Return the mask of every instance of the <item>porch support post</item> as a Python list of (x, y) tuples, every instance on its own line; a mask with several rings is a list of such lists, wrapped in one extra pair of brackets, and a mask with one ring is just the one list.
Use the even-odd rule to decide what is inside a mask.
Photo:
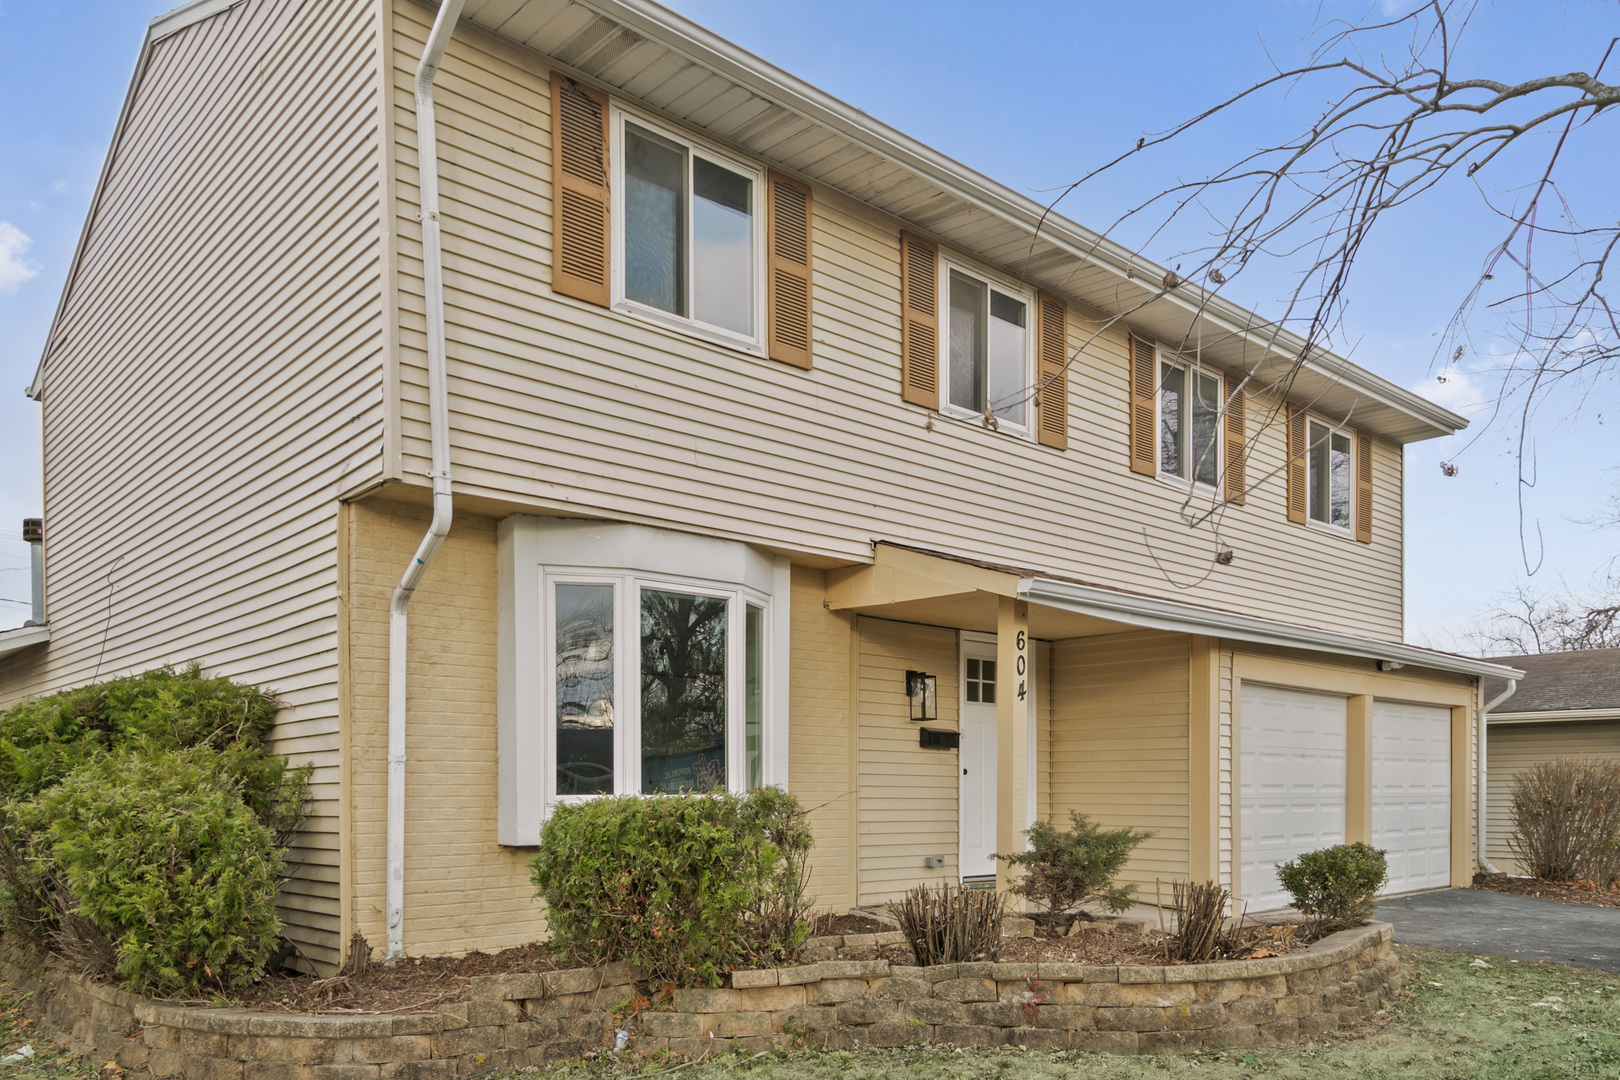
[[(1028, 602), (1004, 596), (999, 599), (997, 634), (997, 738), (996, 853), (1013, 853), (1024, 848), (1023, 830), (1027, 827), (1028, 791), (1028, 709), (1034, 648), (1028, 632)], [(1009, 866), (998, 860), (996, 868), (997, 890), (1004, 890), (1010, 885)]]
[(1373, 696), (1363, 694), (1348, 696), (1347, 704), (1346, 843), (1372, 842), (1372, 718)]
[(1189, 670), (1189, 879), (1196, 882), (1218, 879), (1219, 871), (1219, 747), (1220, 639), (1202, 635), (1192, 635)]

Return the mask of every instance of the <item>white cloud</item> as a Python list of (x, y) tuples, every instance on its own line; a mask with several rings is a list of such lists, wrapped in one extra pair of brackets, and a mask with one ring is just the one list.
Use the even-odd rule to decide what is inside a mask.
[(1493, 399), (1493, 389), (1484, 385), (1478, 374), (1450, 365), (1411, 388), (1414, 392), (1443, 407), (1464, 416), (1470, 416), (1478, 413), (1487, 407)]
[(39, 265), (23, 258), (33, 240), (8, 222), (0, 221), (0, 293), (13, 291), (23, 283), (37, 275), (40, 270)]

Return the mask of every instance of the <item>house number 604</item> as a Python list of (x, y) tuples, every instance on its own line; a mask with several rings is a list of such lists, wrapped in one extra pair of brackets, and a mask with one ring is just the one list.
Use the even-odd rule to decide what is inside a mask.
[(1015, 638), (1016, 650), (1015, 672), (1018, 680), (1016, 694), (1016, 698), (1021, 701), (1026, 699), (1027, 692), (1025, 675), (1027, 670), (1026, 650), (1027, 646), (1025, 631), (1019, 630)]

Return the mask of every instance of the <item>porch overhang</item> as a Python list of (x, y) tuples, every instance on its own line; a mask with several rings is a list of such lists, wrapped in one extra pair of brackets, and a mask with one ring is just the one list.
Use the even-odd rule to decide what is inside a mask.
[(48, 625), (28, 625), (14, 629), (0, 632), (0, 657), (26, 649), (47, 644), (50, 640), (50, 630)]

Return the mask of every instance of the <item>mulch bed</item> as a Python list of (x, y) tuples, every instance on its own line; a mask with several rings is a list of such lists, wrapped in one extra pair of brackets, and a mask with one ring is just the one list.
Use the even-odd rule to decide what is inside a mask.
[(1591, 882), (1571, 883), (1559, 883), (1536, 878), (1522, 878), (1508, 875), (1477, 873), (1472, 882), (1473, 888), (1529, 897), (1560, 900), (1565, 902), (1599, 907), (1620, 908), (1620, 882), (1606, 889)]
[(279, 974), (266, 976), (258, 985), (238, 996), (242, 1007), (259, 1010), (320, 1013), (398, 1013), (434, 1010), (441, 1005), (468, 1000), (471, 980), (474, 976), (549, 971), (577, 965), (556, 963), (544, 944), (534, 943), (489, 954), (476, 952), (460, 957), (405, 958), (391, 968), (372, 961), (361, 974), (328, 978)]
[(895, 931), (896, 927), (871, 917), (849, 913), (823, 913), (813, 920), (809, 936), (816, 937), (883, 933)]

